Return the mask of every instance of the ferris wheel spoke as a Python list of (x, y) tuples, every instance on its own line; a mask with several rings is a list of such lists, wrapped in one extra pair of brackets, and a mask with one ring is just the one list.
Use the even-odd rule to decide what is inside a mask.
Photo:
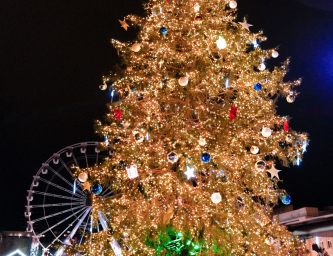
[(89, 165), (86, 151), (83, 153), (85, 154), (86, 166), (88, 169)]
[(33, 223), (37, 223), (36, 222), (50, 218), (56, 216), (63, 214), (67, 212), (68, 212), (78, 209), (78, 208), (82, 208), (84, 206), (76, 206), (76, 207), (62, 211), (56, 213), (43, 217), (30, 221)]
[(74, 151), (72, 155), (72, 156), (76, 166), (80, 167), (78, 164), (77, 160), (74, 154)]
[[(56, 175), (60, 178), (70, 186), (73, 188), (73, 184), (66, 179), (61, 175), (53, 169), (49, 167), (49, 171), (50, 170)], [(77, 187), (76, 190), (76, 191), (83, 195), (81, 189), (80, 191)], [(71, 175), (73, 178), (72, 174)]]
[[(85, 207), (78, 210), (78, 211), (72, 214), (61, 221), (57, 223), (40, 233), (39, 232), (39, 236), (40, 236), (53, 229), (67, 220), (73, 217), (74, 216), (75, 216), (80, 212), (84, 211), (87, 207)], [(78, 216), (74, 221), (73, 223), (79, 218)], [(82, 214), (81, 212), (81, 214), (80, 217)]]
[(104, 190), (101, 194), (101, 196), (105, 196), (104, 195), (107, 191), (107, 190), (111, 188), (111, 186), (108, 187), (108, 188)]
[[(86, 231), (87, 226), (90, 218), (89, 214), (88, 217), (83, 231), (81, 237), (79, 244), (81, 244), (85, 233)], [(90, 209), (91, 211), (91, 208)]]
[[(77, 230), (82, 223), (85, 218), (90, 211), (91, 208), (90, 207), (78, 217), (69, 225), (68, 226), (54, 241), (57, 241), (61, 235), (65, 232), (72, 226), (75, 221), (79, 220), (77, 224), (76, 224), (74, 228), (65, 240), (64, 243), (65, 244), (67, 245), (69, 243), (70, 239), (72, 239), (74, 235), (77, 231)], [(55, 254), (55, 256), (62, 255), (63, 251), (64, 251), (64, 247), (62, 245), (57, 251)]]
[(33, 205), (29, 206), (32, 208), (47, 207), (54, 207), (63, 206), (72, 205), (70, 206), (77, 205), (85, 205), (86, 202), (84, 201), (80, 201), (82, 202), (69, 203), (65, 203), (51, 204), (47, 204)]
[[(64, 167), (67, 171), (73, 178), (74, 180), (73, 174), (68, 167), (60, 157), (60, 161)], [(82, 188), (83, 188), (82, 184), (79, 182), (75, 182)], [(78, 191), (82, 192), (82, 190), (81, 190), (76, 187), (76, 191)], [(77, 163), (76, 160), (75, 162)], [(72, 186), (73, 188), (73, 185)]]
[(96, 152), (98, 151), (95, 149), (96, 155), (96, 164), (98, 164), (99, 154), (100, 151)]
[[(44, 195), (47, 196), (60, 198), (65, 199), (77, 201), (83, 201), (81, 200), (85, 197), (76, 198), (65, 196), (60, 195), (56, 194), (49, 193), (38, 191), (30, 191), (34, 194)], [(30, 192), (29, 190), (28, 192)]]
[(106, 197), (114, 192), (112, 191), (110, 191), (106, 194), (102, 196)]
[(107, 231), (108, 227), (107, 223), (107, 219), (102, 212), (103, 211), (98, 211), (99, 218), (101, 225), (102, 226), (104, 231)]
[[(80, 197), (76, 194), (73, 194), (72, 191), (69, 190), (64, 188), (64, 187), (61, 186), (49, 181), (42, 178), (39, 178), (39, 180), (48, 184), (55, 187), (60, 189), (63, 190), (63, 191), (68, 193), (74, 196)], [(82, 195), (84, 196), (83, 193)]]

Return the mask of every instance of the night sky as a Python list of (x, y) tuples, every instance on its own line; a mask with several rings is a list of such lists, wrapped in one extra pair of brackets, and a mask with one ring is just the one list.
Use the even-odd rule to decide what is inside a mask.
[[(68, 1), (60, 0), (50, 1), (2, 0), (0, 4), (0, 178), (0, 230), (18, 230), (25, 208), (27, 192), (34, 176), (42, 164), (54, 153), (71, 144), (87, 141), (100, 140), (94, 133), (93, 124), (96, 119), (102, 120), (107, 110), (106, 105), (110, 100), (109, 92), (99, 90), (102, 74), (112, 68), (119, 60), (115, 51), (110, 44), (110, 39), (115, 38), (123, 41), (135, 39), (135, 30), (131, 27), (127, 33), (117, 21), (130, 13), (143, 14), (140, 0), (130, 0)], [(262, 29), (268, 38), (267, 42), (260, 44), (263, 49), (279, 46), (280, 57), (276, 60), (267, 61), (267, 66), (271, 68), (291, 56), (291, 65), (286, 80), (294, 80), (302, 76), (303, 82), (297, 91), (302, 92), (294, 104), (289, 104), (283, 99), (279, 101), (278, 114), (293, 116), (290, 125), (294, 130), (308, 132), (311, 140), (308, 149), (300, 166), (288, 168), (283, 167), (279, 177), (284, 181), (280, 184), (292, 196), (294, 207), (333, 205), (332, 133), (333, 127), (333, 29), (333, 3), (329, 0), (278, 0), (238, 0), (239, 10), (238, 20), (241, 21), (246, 16), (253, 32), (257, 32)]]

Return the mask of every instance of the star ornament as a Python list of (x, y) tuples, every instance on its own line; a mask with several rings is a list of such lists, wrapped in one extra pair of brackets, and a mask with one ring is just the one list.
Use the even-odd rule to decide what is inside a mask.
[(127, 32), (128, 27), (130, 27), (126, 22), (125, 17), (123, 21), (119, 20), (119, 21), (121, 25), (121, 27), (123, 27)]
[(90, 193), (91, 191), (90, 187), (91, 189), (91, 184), (88, 182), (86, 182), (83, 184), (83, 188), (82, 192), (86, 190), (88, 190)]
[(244, 20), (244, 22), (239, 22), (239, 24), (241, 24), (243, 29), (248, 29), (246, 30), (250, 31), (249, 27), (254, 26), (252, 25), (247, 23), (247, 20)]
[(187, 177), (188, 180), (195, 177), (194, 170), (195, 172), (195, 169), (189, 166), (186, 166), (186, 170), (187, 169), (185, 173), (184, 173)]
[(115, 115), (116, 119), (117, 117), (119, 121), (121, 121), (121, 117), (123, 114), (119, 108), (116, 110), (112, 111)]
[(267, 171), (267, 173), (268, 171), (271, 175), (272, 180), (275, 176), (278, 180), (279, 179), (279, 175), (277, 174), (282, 170), (277, 170), (273, 164), (272, 168)]
[(231, 110), (229, 112), (230, 118), (230, 122), (233, 121), (234, 118), (237, 117), (237, 111), (238, 107), (231, 106)]

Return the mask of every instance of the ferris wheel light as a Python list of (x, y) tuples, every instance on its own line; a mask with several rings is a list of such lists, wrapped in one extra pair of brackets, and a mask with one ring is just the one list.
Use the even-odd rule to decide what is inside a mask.
[(76, 181), (74, 179), (73, 190), (73, 194), (77, 193), (76, 192)]

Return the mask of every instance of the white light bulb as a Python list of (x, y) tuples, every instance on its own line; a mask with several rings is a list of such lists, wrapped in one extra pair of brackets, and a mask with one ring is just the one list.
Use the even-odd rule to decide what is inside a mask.
[(219, 38), (216, 42), (218, 48), (221, 49), (225, 49), (227, 47), (227, 43), (225, 39), (221, 36), (219, 36)]

